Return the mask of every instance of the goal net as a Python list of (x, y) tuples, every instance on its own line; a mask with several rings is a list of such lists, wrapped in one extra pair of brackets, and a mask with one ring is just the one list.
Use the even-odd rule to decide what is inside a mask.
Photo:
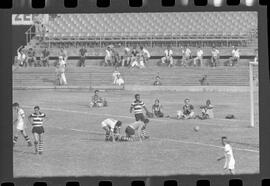
[(257, 123), (259, 119), (258, 118), (258, 104), (258, 90), (259, 84), (258, 67), (258, 62), (249, 62), (249, 79), (250, 97), (250, 127), (254, 127), (255, 125), (255, 123)]

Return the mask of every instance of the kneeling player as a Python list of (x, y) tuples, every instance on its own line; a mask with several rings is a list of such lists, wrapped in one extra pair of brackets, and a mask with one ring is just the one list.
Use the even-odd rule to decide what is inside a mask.
[(213, 107), (214, 109), (213, 105), (212, 105), (210, 100), (209, 99), (206, 101), (206, 105), (202, 105), (200, 106), (202, 113), (202, 115), (200, 116), (198, 116), (198, 118), (203, 120), (204, 119), (210, 119), (214, 118)]
[(149, 119), (145, 119), (144, 122), (140, 121), (137, 121), (133, 123), (129, 124), (125, 130), (126, 136), (122, 136), (121, 139), (121, 141), (134, 141), (135, 139), (135, 135), (137, 130), (137, 136), (138, 136), (140, 141), (145, 140), (143, 139), (147, 139), (150, 137), (146, 135), (146, 127), (149, 122)]
[(105, 141), (111, 141), (111, 139), (114, 143), (115, 140), (118, 140), (120, 134), (120, 130), (122, 123), (123, 122), (114, 119), (108, 118), (101, 122), (101, 124), (102, 128), (106, 131), (105, 136)]

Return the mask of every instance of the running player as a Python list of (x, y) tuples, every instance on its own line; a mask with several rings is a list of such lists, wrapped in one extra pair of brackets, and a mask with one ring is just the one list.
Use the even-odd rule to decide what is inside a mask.
[(136, 139), (136, 133), (137, 131), (137, 136), (139, 139), (141, 141), (145, 139), (148, 139), (149, 137), (150, 136), (146, 135), (146, 127), (149, 122), (148, 118), (143, 121), (137, 121), (128, 125), (125, 130), (126, 136), (122, 136), (120, 139), (120, 141), (135, 141)]
[(224, 147), (224, 156), (221, 157), (216, 160), (219, 161), (223, 159), (225, 159), (224, 169), (225, 173), (229, 172), (229, 174), (235, 174), (235, 160), (233, 154), (232, 148), (228, 141), (227, 137), (223, 136), (221, 139), (222, 144)]
[(116, 139), (117, 141), (120, 134), (120, 130), (122, 123), (121, 121), (109, 118), (101, 122), (101, 125), (103, 129), (104, 129), (106, 133), (105, 134), (105, 141), (109, 141), (112, 140), (114, 142)]
[(14, 123), (12, 124), (16, 124), (16, 128), (17, 130), (15, 136), (14, 134), (13, 142), (13, 146), (17, 143), (18, 135), (19, 131), (22, 134), (28, 144), (28, 146), (32, 146), (32, 144), (29, 137), (26, 132), (26, 126), (24, 121), (25, 115), (25, 114), (22, 108), (21, 109), (18, 103), (14, 103), (12, 106), (16, 113), (16, 120), (12, 122)]
[(140, 96), (139, 94), (135, 94), (135, 100), (131, 105), (130, 110), (130, 112), (131, 114), (133, 110), (134, 112), (136, 121), (145, 121), (145, 117), (143, 113), (143, 108), (146, 112), (147, 113), (149, 112), (146, 107), (143, 101), (140, 100)]
[(35, 106), (34, 109), (34, 113), (33, 113), (30, 115), (28, 117), (29, 122), (32, 123), (33, 129), (32, 127), (32, 132), (34, 137), (35, 153), (38, 154), (42, 154), (43, 150), (43, 136), (42, 136), (44, 132), (43, 124), (47, 119), (46, 114), (41, 112), (40, 113), (40, 108), (39, 106)]

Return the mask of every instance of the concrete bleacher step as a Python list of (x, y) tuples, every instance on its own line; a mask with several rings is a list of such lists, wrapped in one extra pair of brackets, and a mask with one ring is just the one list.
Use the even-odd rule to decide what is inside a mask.
[[(177, 86), (182, 85), (186, 86), (199, 85), (199, 79), (201, 79), (203, 75), (208, 75), (207, 79), (210, 85), (225, 86), (225, 85), (232, 86), (247, 86), (249, 81), (248, 72), (248, 67), (231, 68), (223, 67), (213, 69), (211, 68), (206, 69), (200, 68), (174, 68), (155, 67), (141, 70), (137, 69), (133, 69), (121, 68), (119, 70), (123, 76), (126, 84), (133, 85), (150, 85), (153, 83), (154, 79), (158, 72), (161, 78), (163, 85), (175, 85)], [(92, 85), (111, 85), (113, 80), (112, 73), (114, 68), (110, 67), (103, 67), (98, 66), (91, 68), (79, 68), (73, 67), (68, 69), (66, 75), (69, 85), (83, 85), (87, 86)], [(55, 83), (55, 68), (53, 67), (45, 68), (47, 67), (41, 67), (35, 68), (20, 68), (13, 71), (13, 86), (46, 85), (51, 85)]]

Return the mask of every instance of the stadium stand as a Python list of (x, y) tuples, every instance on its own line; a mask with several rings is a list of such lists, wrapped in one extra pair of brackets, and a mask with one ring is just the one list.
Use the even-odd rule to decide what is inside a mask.
[[(45, 35), (45, 44), (50, 46), (50, 48), (56, 48), (60, 46), (64, 46), (68, 48), (75, 48), (83, 44), (90, 48), (102, 48), (109, 44), (113, 43), (128, 46), (136, 44), (142, 44), (148, 47), (163, 47), (169, 44), (175, 47), (182, 45), (194, 46), (201, 45), (204, 47), (215, 45), (221, 47), (234, 45), (246, 47), (252, 45), (254, 37), (256, 38), (257, 22), (257, 12), (181, 12), (173, 13), (129, 13), (97, 14), (59, 14), (45, 25), (48, 31)], [(27, 33), (28, 37), (34, 39), (35, 33), (32, 33), (30, 28)], [(39, 47), (38, 43), (33, 46)], [(28, 42), (32, 40), (30, 38)]]
[[(140, 70), (129, 70), (125, 68), (119, 69), (124, 78), (127, 85), (146, 85), (151, 86), (158, 71), (164, 86), (200, 86), (199, 79), (201, 79), (203, 75), (207, 75), (207, 79), (210, 86), (247, 86), (249, 82), (248, 67), (246, 66), (239, 66), (241, 67), (234, 68), (222, 67), (208, 70), (200, 68), (173, 68), (173, 69), (158, 67), (152, 67), (148, 69)], [(109, 67), (91, 66), (92, 67), (80, 68), (69, 68), (66, 74), (69, 86), (85, 86), (112, 85), (113, 80), (112, 75), (113, 70)], [(13, 76), (13, 87), (34, 86), (53, 86), (55, 82), (55, 69), (50, 67), (50, 68), (35, 67), (37, 68), (19, 68), (14, 71)], [(255, 74), (258, 74), (257, 68)]]

